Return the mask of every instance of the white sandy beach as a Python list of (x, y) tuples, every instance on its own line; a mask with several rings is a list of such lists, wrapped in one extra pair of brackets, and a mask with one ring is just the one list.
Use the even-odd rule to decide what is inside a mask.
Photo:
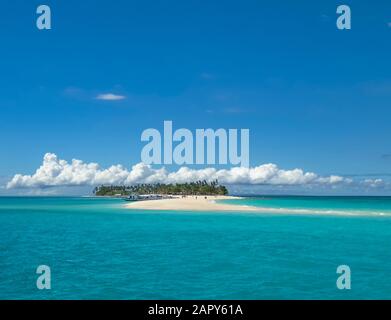
[(259, 208), (249, 206), (239, 205), (234, 205), (221, 203), (217, 203), (216, 200), (235, 199), (240, 199), (240, 197), (226, 196), (189, 196), (182, 198), (181, 196), (177, 196), (171, 199), (151, 200), (130, 202), (124, 206), (130, 209), (157, 210), (172, 210), (195, 211), (259, 211)]
[[(236, 199), (241, 199), (241, 197), (231, 196), (188, 196), (184, 198), (180, 196), (176, 196), (171, 199), (154, 200), (136, 201), (125, 204), (125, 207), (129, 209), (156, 210), (181, 211), (218, 212), (247, 212), (260, 213), (283, 214), (326, 215), (341, 216), (365, 216), (365, 213), (357, 211), (337, 210), (323, 210), (309, 209), (287, 208), (276, 208), (242, 205), (219, 203), (215, 200)], [(385, 213), (373, 213), (372, 216), (381, 216), (386, 215)]]

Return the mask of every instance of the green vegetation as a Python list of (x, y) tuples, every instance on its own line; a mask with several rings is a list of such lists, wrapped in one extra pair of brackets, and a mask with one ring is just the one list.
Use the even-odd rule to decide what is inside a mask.
[(158, 183), (154, 184), (139, 184), (131, 186), (104, 186), (104, 185), (94, 188), (93, 193), (97, 196), (128, 196), (134, 194), (153, 194), (176, 195), (227, 195), (228, 191), (226, 187), (222, 185), (219, 185), (217, 180), (208, 183), (206, 180), (189, 183), (177, 184), (162, 184)]

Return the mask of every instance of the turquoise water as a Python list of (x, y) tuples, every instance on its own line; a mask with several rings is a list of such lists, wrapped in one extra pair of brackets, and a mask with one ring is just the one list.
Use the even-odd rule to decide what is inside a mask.
[[(299, 209), (358, 211), (366, 214), (357, 216), (259, 213), (212, 213), (131, 211), (123, 208), (122, 200), (78, 198), (0, 198), (0, 299), (377, 299), (391, 299), (391, 218), (387, 214), (391, 207), (391, 198), (338, 198), (274, 197), (243, 199), (235, 202), (282, 209), (287, 211)], [(37, 290), (36, 285), (36, 267), (43, 264), (51, 267), (52, 290)], [(352, 290), (340, 290), (336, 289), (337, 265), (349, 265), (352, 273)], [(372, 214), (382, 212), (386, 215)]]
[(310, 213), (342, 215), (365, 215), (374, 216), (378, 215), (391, 216), (391, 197), (364, 197), (366, 196), (358, 197), (349, 196), (351, 197), (329, 196), (330, 197), (314, 196), (311, 197), (307, 196), (259, 196), (257, 197), (247, 197), (243, 199), (224, 200), (222, 202), (234, 204), (247, 205), (260, 207), (271, 210), (264, 210), (267, 212), (304, 213)]

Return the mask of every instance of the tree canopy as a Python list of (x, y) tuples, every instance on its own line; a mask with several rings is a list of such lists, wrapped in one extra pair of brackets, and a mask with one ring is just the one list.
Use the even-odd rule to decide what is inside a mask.
[(175, 184), (163, 184), (159, 183), (153, 184), (140, 184), (128, 186), (102, 185), (94, 188), (93, 193), (97, 196), (117, 196), (115, 195), (128, 196), (134, 194), (154, 194), (177, 195), (227, 195), (228, 191), (226, 187), (222, 185), (219, 185), (217, 180), (210, 182), (204, 180), (189, 183)]

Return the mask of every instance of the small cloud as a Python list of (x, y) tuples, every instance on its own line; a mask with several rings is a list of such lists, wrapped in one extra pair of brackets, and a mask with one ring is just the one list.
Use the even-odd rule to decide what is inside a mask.
[(362, 182), (365, 186), (373, 188), (383, 187), (385, 184), (385, 183), (382, 179), (366, 179)]
[(97, 100), (114, 101), (122, 100), (126, 99), (126, 97), (122, 95), (118, 95), (110, 93), (105, 93), (107, 94), (99, 94), (96, 98)]
[(391, 27), (391, 22), (388, 22), (387, 25), (390, 29)]
[(382, 154), (381, 157), (383, 160), (391, 160), (391, 154)]

